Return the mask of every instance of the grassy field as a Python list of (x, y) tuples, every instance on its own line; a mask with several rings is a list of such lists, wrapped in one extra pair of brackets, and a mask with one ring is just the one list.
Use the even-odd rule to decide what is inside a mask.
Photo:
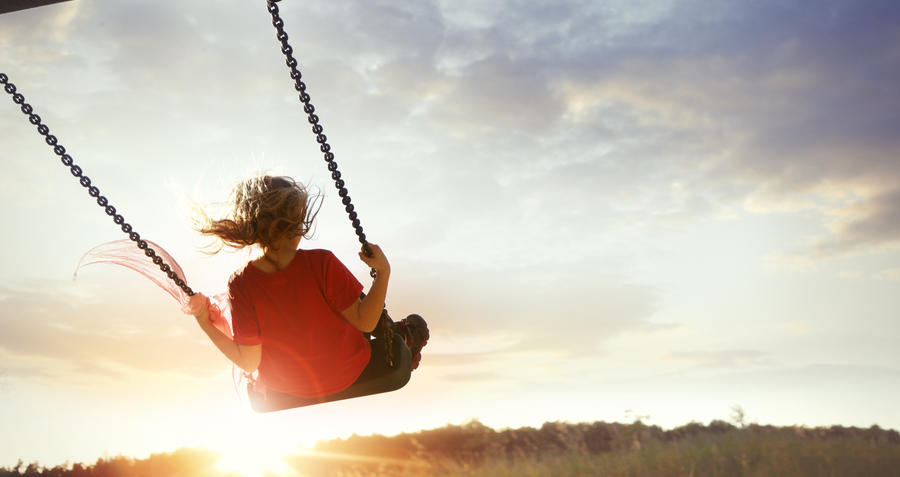
[[(621, 477), (680, 476), (735, 477), (808, 476), (900, 476), (900, 445), (882, 445), (852, 437), (823, 440), (814, 440), (795, 435), (758, 435), (737, 431), (724, 434), (700, 435), (673, 442), (649, 442), (638, 449), (618, 450), (596, 455), (577, 452), (569, 452), (537, 458), (493, 459), (477, 465), (462, 465), (452, 462), (430, 465), (429, 475), (449, 477), (459, 476), (476, 477), (617, 476)], [(398, 475), (421, 475), (421, 469), (407, 469)]]
[[(441, 428), (394, 436), (358, 436), (319, 443), (314, 451), (287, 456), (283, 461), (293, 470), (284, 474), (262, 474), (266, 477), (375, 477), (581, 477), (664, 477), (675, 476), (734, 477), (769, 476), (900, 477), (900, 432), (872, 427), (867, 429), (837, 426), (824, 428), (780, 427), (751, 425), (740, 428), (718, 420), (706, 425), (694, 423), (668, 430), (639, 423), (546, 423), (542, 427), (495, 430), (474, 421), (461, 426), (452, 425)], [(224, 472), (217, 467), (221, 455), (207, 450), (184, 448), (171, 453), (155, 454), (143, 460), (121, 457), (101, 459), (91, 466), (79, 463), (44, 469), (36, 463), (0, 469), (0, 476), (110, 477), (250, 477)]]
[(522, 429), (497, 432), (476, 423), (458, 427), (454, 426), (391, 438), (369, 437), (324, 443), (321, 447), (339, 455), (349, 455), (354, 448), (357, 455), (381, 456), (382, 460), (351, 463), (330, 460), (317, 465), (313, 456), (297, 461), (294, 467), (307, 475), (376, 476), (494, 477), (601, 476), (631, 477), (706, 476), (714, 477), (787, 476), (900, 476), (900, 433), (875, 427), (867, 429), (838, 427), (822, 428), (782, 428), (752, 425), (740, 429), (719, 420), (707, 426), (694, 423), (669, 431), (637, 423), (629, 425), (597, 423), (577, 424), (548, 423), (539, 429)]

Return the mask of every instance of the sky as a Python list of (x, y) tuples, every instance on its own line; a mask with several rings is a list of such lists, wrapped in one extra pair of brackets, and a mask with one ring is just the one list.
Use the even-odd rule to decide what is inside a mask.
[[(125, 237), (77, 183), (9, 98), (0, 100), (0, 223), (0, 424), (0, 467), (33, 461), (48, 465), (120, 455), (141, 457), (190, 445), (225, 452), (224, 467), (278, 469), (280, 455), (323, 439), (357, 434), (410, 432), (475, 419), (495, 428), (537, 426), (546, 421), (628, 421), (637, 416), (663, 427), (728, 418), (739, 405), (750, 423), (900, 427), (900, 319), (900, 4), (890, 0), (755, 1), (750, 2), (610, 0), (401, 2), (312, 0), (280, 3), (293, 48), (369, 240), (382, 246), (393, 266), (387, 306), (395, 320), (415, 311), (428, 319), (432, 337), (409, 384), (398, 392), (267, 415), (255, 415), (234, 388), (230, 365), (168, 295), (129, 270), (97, 264), (72, 277), (80, 256), (95, 245)], [(325, 194), (314, 237), (300, 247), (331, 249), (368, 285), (367, 270), (288, 75), (264, 2), (157, 2), (78, 0), (0, 16), (0, 67), (127, 222), (178, 259), (192, 287), (210, 295), (223, 291), (229, 274), (254, 256), (253, 250), (207, 256), (190, 222), (192, 205), (223, 201), (234, 183), (256, 172), (290, 175)]]

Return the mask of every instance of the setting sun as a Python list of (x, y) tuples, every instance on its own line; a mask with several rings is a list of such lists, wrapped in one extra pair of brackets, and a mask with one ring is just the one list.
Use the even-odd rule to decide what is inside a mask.
[(217, 449), (222, 456), (217, 466), (219, 470), (229, 473), (234, 472), (243, 477), (262, 477), (266, 475), (273, 475), (282, 476), (290, 473), (290, 469), (285, 461), (286, 457), (302, 450), (294, 446), (274, 447), (262, 440), (254, 439), (254, 435), (248, 435), (245, 443), (229, 448)]

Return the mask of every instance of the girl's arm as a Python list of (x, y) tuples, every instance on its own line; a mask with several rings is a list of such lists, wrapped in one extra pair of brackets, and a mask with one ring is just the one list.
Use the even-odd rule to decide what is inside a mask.
[(233, 341), (214, 326), (209, 319), (208, 307), (203, 307), (199, 314), (195, 315), (197, 322), (213, 343), (227, 358), (240, 368), (249, 373), (254, 372), (259, 366), (261, 359), (261, 353), (262, 345), (253, 345), (249, 346), (239, 345)]
[(376, 277), (371, 286), (369, 292), (365, 297), (351, 305), (348, 309), (341, 313), (347, 321), (363, 332), (372, 332), (377, 325), (384, 307), (390, 274), (390, 265), (380, 247), (374, 244), (369, 244), (372, 252), (372, 257), (368, 257), (360, 251), (360, 259), (376, 271)]

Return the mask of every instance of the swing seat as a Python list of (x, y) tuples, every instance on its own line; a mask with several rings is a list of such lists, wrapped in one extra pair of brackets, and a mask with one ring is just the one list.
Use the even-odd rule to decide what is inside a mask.
[(346, 389), (330, 395), (310, 397), (301, 397), (268, 389), (262, 390), (251, 381), (246, 387), (251, 407), (255, 412), (264, 413), (279, 411), (394, 391), (406, 385), (411, 376), (412, 354), (400, 334), (394, 333), (392, 344), (393, 367), (388, 367), (385, 347), (381, 339), (370, 340), (372, 357), (358, 379)]

